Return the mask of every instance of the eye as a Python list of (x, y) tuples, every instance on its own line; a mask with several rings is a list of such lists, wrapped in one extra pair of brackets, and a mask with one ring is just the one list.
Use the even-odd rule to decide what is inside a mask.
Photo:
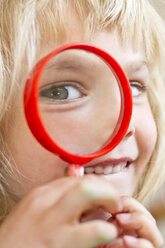
[(58, 101), (71, 100), (81, 98), (83, 94), (82, 93), (78, 87), (71, 85), (53, 85), (48, 87), (48, 86), (41, 89), (40, 90), (40, 97), (44, 97), (49, 99), (52, 100)]
[(132, 96), (134, 97), (138, 97), (139, 96), (146, 91), (146, 87), (140, 83), (138, 82), (130, 82), (131, 92), (132, 90)]

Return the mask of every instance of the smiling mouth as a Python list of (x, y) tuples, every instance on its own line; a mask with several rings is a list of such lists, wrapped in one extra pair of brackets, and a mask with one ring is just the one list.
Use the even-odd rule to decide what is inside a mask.
[(129, 159), (130, 160), (122, 159), (114, 159), (112, 160), (107, 160), (93, 165), (85, 166), (84, 169), (85, 174), (89, 174), (104, 175), (116, 174), (124, 171), (129, 168), (133, 161)]

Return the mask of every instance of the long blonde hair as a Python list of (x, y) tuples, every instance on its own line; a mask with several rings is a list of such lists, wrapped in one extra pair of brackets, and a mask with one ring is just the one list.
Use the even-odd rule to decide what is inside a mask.
[(20, 80), (21, 74), (20, 66), (25, 57), (27, 61), (27, 74), (35, 63), (35, 58), (38, 48), (45, 39), (49, 40), (54, 39), (57, 45), (64, 43), (67, 36), (67, 15), (68, 7), (71, 3), (79, 17), (84, 31), (84, 35), (89, 39), (94, 34), (100, 30), (105, 29), (111, 30), (117, 24), (123, 44), (134, 41), (134, 46), (137, 50), (142, 41), (145, 48), (146, 59), (151, 75), (151, 88), (149, 92), (149, 98), (153, 114), (157, 125), (158, 137), (156, 147), (148, 165), (145, 174), (140, 183), (136, 193), (136, 197), (141, 200), (147, 196), (152, 191), (156, 190), (163, 180), (165, 173), (164, 159), (165, 143), (163, 136), (165, 132), (164, 90), (163, 75), (165, 56), (164, 52), (165, 36), (164, 23), (147, 0), (65, 0), (0, 0), (0, 124), (0, 142), (1, 146), (0, 153), (0, 196), (1, 202), (0, 213), (2, 220), (10, 210), (14, 203), (11, 201), (10, 186), (8, 182), (8, 177), (15, 178), (15, 172), (10, 162), (10, 152), (8, 149), (4, 134), (10, 123), (10, 115), (12, 102), (17, 92), (22, 86), (26, 78), (26, 72), (24, 80)]

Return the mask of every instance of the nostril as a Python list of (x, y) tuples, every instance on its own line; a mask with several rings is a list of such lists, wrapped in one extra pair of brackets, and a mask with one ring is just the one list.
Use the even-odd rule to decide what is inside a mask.
[(135, 133), (135, 129), (133, 125), (130, 125), (125, 136), (126, 137), (128, 138), (134, 135)]

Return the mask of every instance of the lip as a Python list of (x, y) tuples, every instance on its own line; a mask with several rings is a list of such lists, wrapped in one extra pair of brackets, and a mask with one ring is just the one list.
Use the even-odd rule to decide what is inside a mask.
[(132, 163), (133, 163), (134, 159), (133, 159), (129, 157), (122, 157), (124, 158), (115, 159), (117, 158), (107, 159), (106, 159), (102, 161), (98, 162), (94, 164), (90, 164), (85, 166), (85, 168), (90, 168), (99, 167), (97, 166), (104, 168), (108, 166), (114, 166), (120, 163), (125, 162), (127, 163), (127, 166)]

